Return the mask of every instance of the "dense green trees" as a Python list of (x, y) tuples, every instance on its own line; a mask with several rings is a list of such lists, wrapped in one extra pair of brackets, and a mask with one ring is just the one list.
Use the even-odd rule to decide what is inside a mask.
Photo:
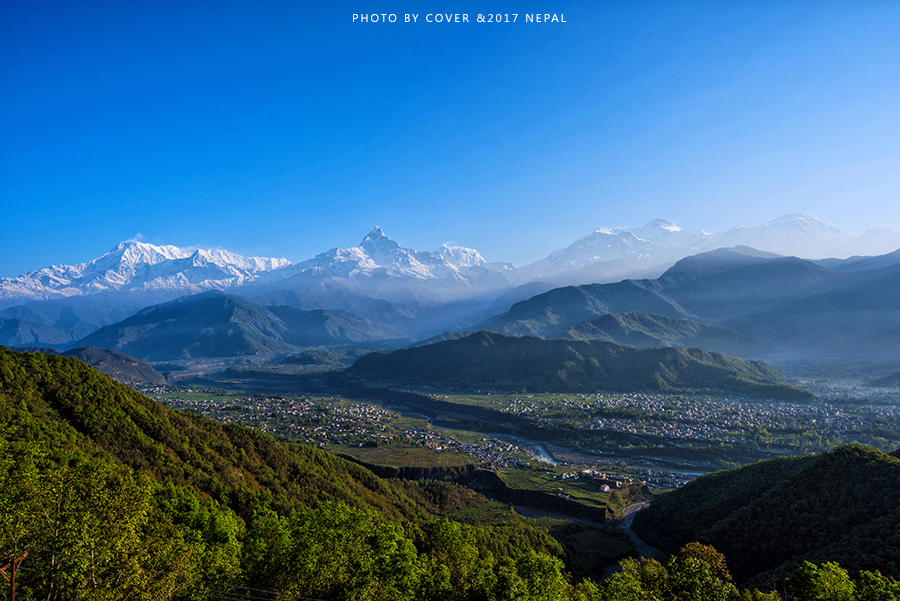
[(711, 547), (692, 543), (683, 547), (678, 557), (673, 557), (665, 566), (654, 560), (635, 560), (627, 559), (621, 562), (622, 570), (606, 581), (600, 591), (599, 598), (605, 601), (738, 601), (746, 598), (761, 601), (773, 601), (781, 599), (777, 594), (766, 594), (755, 591), (740, 591), (732, 582), (723, 556)]
[(861, 571), (855, 580), (850, 577), (847, 571), (834, 562), (827, 562), (818, 566), (809, 562), (805, 562), (785, 581), (796, 601), (895, 601), (900, 598), (900, 582), (884, 576), (878, 571)]
[(75, 460), (70, 464), (57, 464), (47, 459), (48, 449), (34, 442), (19, 449), (6, 440), (0, 440), (0, 548), (17, 554), (26, 548), (29, 555), (18, 584), (23, 598), (78, 599), (120, 599), (124, 597), (149, 600), (172, 597), (185, 576), (198, 573), (204, 549), (192, 544), (190, 534), (167, 519), (155, 505), (152, 492), (156, 485), (147, 477), (105, 461), (89, 462)]
[(29, 557), (18, 579), (18, 590), (35, 598), (60, 599), (138, 598), (143, 599), (202, 599), (252, 590), (330, 599), (488, 599), (503, 588), (500, 577), (512, 578), (526, 592), (549, 581), (567, 584), (561, 560), (533, 551), (544, 548), (561, 555), (563, 549), (545, 533), (520, 523), (469, 526), (433, 517), (434, 503), (422, 506), (397, 487), (359, 466), (314, 448), (281, 444), (258, 432), (172, 411), (72, 359), (0, 350), (0, 551), (16, 553), (28, 546)]
[(834, 560), (852, 572), (877, 569), (894, 578), (900, 577), (900, 459), (869, 447), (851, 444), (815, 456), (767, 461), (698, 479), (681, 489), (656, 500), (649, 509), (638, 514), (634, 521), (635, 530), (661, 548), (671, 551), (692, 540), (712, 545), (727, 555), (734, 577), (743, 584), (756, 585), (786, 578), (806, 561), (818, 564)]

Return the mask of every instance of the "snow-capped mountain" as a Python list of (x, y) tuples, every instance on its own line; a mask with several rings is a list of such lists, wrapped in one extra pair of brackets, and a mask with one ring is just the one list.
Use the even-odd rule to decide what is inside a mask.
[(487, 263), (477, 250), (461, 247), (443, 245), (433, 252), (421, 251), (401, 246), (386, 236), (380, 227), (375, 227), (358, 246), (350, 248), (334, 248), (311, 259), (272, 271), (260, 279), (266, 290), (304, 286), (311, 282), (327, 279), (333, 281), (338, 280), (350, 287), (377, 298), (398, 302), (406, 302), (413, 298), (449, 301), (507, 288), (510, 284), (506, 275), (514, 270), (508, 263)]
[[(718, 233), (683, 228), (659, 218), (637, 228), (597, 228), (590, 234), (536, 262), (518, 269), (507, 263), (487, 263), (476, 249), (444, 245), (431, 252), (404, 247), (387, 237), (377, 226), (356, 247), (332, 249), (295, 265), (284, 259), (245, 257), (223, 250), (190, 250), (131, 241), (123, 242), (93, 261), (75, 265), (50, 266), (15, 278), (0, 278), (0, 308), (21, 305), (30, 301), (72, 299), (104, 293), (130, 293), (127, 310), (141, 307), (141, 296), (156, 294), (148, 303), (213, 289), (233, 291), (258, 296), (279, 290), (306, 289), (324, 284), (364, 296), (397, 303), (436, 306), (499, 294), (515, 286), (540, 281), (556, 285), (612, 282), (627, 278), (656, 277), (681, 258), (701, 252), (740, 245), (771, 252), (811, 259), (884, 254), (900, 248), (900, 233), (882, 229), (868, 231), (857, 237), (849, 236), (836, 227), (808, 215), (793, 214), (751, 227), (737, 227)], [(52, 321), (33, 314), (4, 316), (55, 324), (68, 309), (56, 307)], [(99, 316), (90, 323), (102, 323)]]
[(258, 275), (289, 264), (286, 259), (245, 257), (223, 250), (186, 250), (173, 246), (157, 246), (133, 240), (120, 243), (98, 259), (76, 265), (51, 266), (14, 278), (0, 278), (0, 304), (8, 306), (33, 300), (45, 300), (87, 295), (111, 291), (173, 291), (187, 293), (215, 289), (222, 290), (247, 284), (255, 280)]
[(671, 222), (656, 217), (644, 226), (621, 231), (629, 231), (639, 238), (663, 247), (676, 248), (690, 248), (706, 239), (711, 235), (700, 229), (683, 229)]
[(700, 230), (683, 230), (671, 222), (660, 219), (654, 219), (643, 227), (631, 229), (597, 227), (593, 233), (576, 241), (567, 247), (553, 252), (546, 258), (518, 269), (514, 278), (516, 282), (544, 281), (572, 284), (599, 282), (610, 282), (625, 278), (657, 276), (674, 262), (688, 254), (690, 249), (704, 241), (710, 235)]
[(749, 227), (736, 227), (711, 237), (704, 245), (704, 249), (708, 249), (741, 245), (785, 255), (796, 256), (809, 259), (834, 258), (844, 258), (854, 255), (878, 255), (893, 251), (900, 247), (900, 234), (889, 230), (870, 230), (857, 237), (849, 236), (837, 227), (809, 215), (797, 214), (789, 214), (760, 225)]
[(512, 279), (516, 282), (545, 281), (562, 284), (603, 283), (637, 277), (656, 277), (678, 260), (699, 252), (742, 245), (765, 251), (811, 259), (831, 257), (844, 258), (854, 255), (880, 255), (900, 248), (900, 234), (891, 230), (870, 230), (857, 237), (849, 236), (836, 227), (809, 215), (790, 214), (753, 227), (735, 227), (721, 233), (708, 233), (702, 230), (685, 230), (668, 221), (656, 219), (639, 228), (596, 228), (592, 234), (552, 253), (546, 258), (516, 270)]

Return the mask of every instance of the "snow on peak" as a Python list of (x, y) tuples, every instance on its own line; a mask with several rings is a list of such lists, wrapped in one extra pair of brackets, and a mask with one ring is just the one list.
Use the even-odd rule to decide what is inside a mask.
[(443, 259), (448, 263), (458, 268), (472, 267), (483, 265), (485, 261), (481, 254), (476, 250), (464, 247), (456, 246), (451, 246), (444, 244), (434, 251), (433, 255)]
[(781, 223), (785, 222), (808, 221), (821, 221), (810, 215), (798, 213), (791, 214), (786, 214), (778, 217), (767, 223)]
[(748, 227), (736, 227), (713, 237), (712, 241), (719, 247), (727, 247), (741, 245), (785, 255), (793, 255), (804, 258), (813, 259), (829, 257), (845, 257), (853, 254), (858, 242), (833, 225), (806, 214), (787, 214), (760, 225)]
[(400, 249), (400, 245), (386, 236), (380, 227), (376, 226), (362, 241), (359, 246), (369, 255), (392, 253)]
[(822, 236), (829, 236), (841, 238), (847, 237), (840, 229), (829, 223), (825, 222), (807, 214), (788, 214), (775, 219), (762, 226), (763, 228), (784, 227), (791, 229), (799, 229)]
[(143, 263), (154, 264), (167, 260), (186, 258), (190, 253), (172, 245), (158, 246), (134, 240), (122, 241), (103, 256), (90, 263), (94, 263), (108, 256), (115, 257), (126, 263), (133, 264)]
[(655, 218), (649, 222), (643, 229), (660, 229), (665, 230), (671, 232), (678, 232), (682, 231), (680, 227), (673, 223), (669, 221), (659, 218)]
[(487, 264), (477, 250), (443, 244), (432, 253), (402, 246), (386, 236), (380, 227), (375, 227), (362, 241), (359, 246), (348, 248), (333, 248), (310, 259), (268, 274), (264, 279), (267, 289), (278, 289), (279, 281), (284, 281), (286, 287), (301, 282), (310, 282), (322, 278), (330, 278), (350, 284), (355, 289), (375, 297), (395, 302), (408, 302), (412, 299), (454, 299), (509, 287), (504, 265)]
[(163, 290), (194, 292), (211, 289), (223, 289), (251, 282), (261, 273), (289, 264), (288, 260), (257, 257), (244, 257), (228, 251), (199, 249), (193, 252), (170, 245), (158, 246), (135, 240), (128, 240), (118, 244), (99, 258), (72, 266), (64, 265), (41, 269), (15, 278), (0, 278), (0, 300), (7, 304), (11, 302), (79, 296), (108, 291)]

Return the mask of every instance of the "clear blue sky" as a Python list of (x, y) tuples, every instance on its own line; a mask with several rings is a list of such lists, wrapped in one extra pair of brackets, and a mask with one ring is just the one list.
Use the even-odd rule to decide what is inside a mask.
[[(827, 2), (778, 1), (408, 2), (192, 1), (110, 2), (6, 0), (0, 8), (0, 276), (12, 277), (47, 265), (91, 260), (125, 239), (137, 237), (152, 243), (223, 248), (244, 254), (306, 259), (331, 247), (356, 245), (375, 224), (401, 244), (429, 251), (446, 242), (477, 248), (490, 260), (530, 263), (602, 226), (640, 226), (656, 216), (712, 232), (736, 225), (755, 225), (785, 213), (810, 213), (855, 235), (875, 226), (900, 230), (900, 3), (883, 0)], [(476, 23), (477, 14), (489, 5), (499, 13), (519, 12), (518, 23)], [(353, 13), (397, 13), (397, 23), (352, 23)], [(427, 12), (469, 14), (470, 23), (424, 23)], [(525, 23), (526, 12), (563, 14), (567, 23)], [(405, 13), (419, 13), (417, 24), (403, 22)]]

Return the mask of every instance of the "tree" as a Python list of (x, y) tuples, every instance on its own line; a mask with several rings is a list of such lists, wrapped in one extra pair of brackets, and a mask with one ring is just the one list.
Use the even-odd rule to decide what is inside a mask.
[(526, 554), (520, 556), (516, 561), (516, 570), (530, 593), (529, 599), (536, 601), (562, 601), (570, 596), (571, 589), (562, 572), (564, 566), (561, 560), (548, 555), (529, 550)]
[(714, 572), (713, 566), (703, 560), (689, 556), (674, 562), (670, 562), (669, 569), (670, 576), (668, 592), (671, 599), (681, 601), (729, 601), (738, 597), (738, 590), (733, 584), (718, 577)]
[(48, 450), (36, 442), (16, 452), (6, 442), (0, 446), (0, 505), (2, 545), (8, 548), (29, 545), (29, 563), (41, 567), (20, 577), (22, 598), (30, 596), (48, 599), (96, 600), (128, 598), (142, 600), (167, 599), (195, 579), (197, 566), (195, 548), (184, 538), (184, 532), (157, 510), (152, 498), (153, 484), (147, 477), (135, 475), (130, 469), (111, 464), (99, 459), (89, 462), (73, 457), (70, 464), (58, 465), (48, 459)]
[(327, 502), (314, 509), (304, 510), (288, 522), (290, 546), (282, 555), (271, 559), (278, 562), (276, 580), (286, 583), (283, 592), (296, 595), (320, 598), (337, 598), (352, 601), (367, 599), (413, 600), (419, 588), (424, 569), (416, 553), (416, 549), (399, 525), (388, 523), (373, 512), (352, 508), (340, 502)]
[(643, 558), (636, 560), (626, 558), (619, 563), (622, 571), (614, 574), (606, 580), (601, 598), (605, 601), (662, 601), (668, 588), (668, 573), (665, 567), (655, 560)]
[(855, 597), (855, 587), (847, 572), (836, 563), (830, 562), (817, 566), (807, 561), (786, 580), (786, 584), (791, 592), (798, 601), (853, 601)]
[(679, 561), (683, 562), (689, 558), (697, 559), (704, 562), (710, 566), (711, 574), (717, 578), (730, 583), (732, 579), (726, 564), (725, 556), (717, 551), (714, 547), (695, 542), (690, 542), (681, 548), (679, 552)]
[(895, 601), (900, 599), (900, 583), (890, 578), (883, 576), (877, 569), (875, 572), (867, 571), (861, 571), (858, 576), (857, 597), (857, 601)]

